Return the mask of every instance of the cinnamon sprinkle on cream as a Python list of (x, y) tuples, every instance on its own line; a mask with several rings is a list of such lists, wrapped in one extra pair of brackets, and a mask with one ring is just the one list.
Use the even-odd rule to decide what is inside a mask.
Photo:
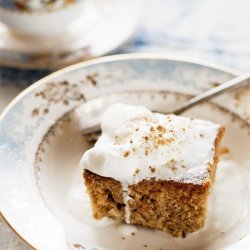
[(166, 131), (166, 130), (163, 126), (159, 125), (157, 126), (157, 130), (163, 133), (167, 132)]
[(128, 157), (130, 153), (130, 151), (125, 151), (123, 154), (124, 157)]
[(151, 172), (154, 173), (156, 172), (156, 168), (151, 166), (149, 166)]
[(141, 170), (137, 168), (134, 174), (134, 176), (138, 174), (139, 174), (140, 171)]

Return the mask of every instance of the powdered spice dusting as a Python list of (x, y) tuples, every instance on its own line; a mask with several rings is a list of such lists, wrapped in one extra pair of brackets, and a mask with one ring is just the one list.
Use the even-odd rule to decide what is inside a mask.
[[(213, 163), (214, 147), (214, 141), (220, 127), (221, 126), (210, 122), (196, 119), (192, 120), (189, 118), (172, 115), (165, 115), (154, 113), (143, 107), (119, 104), (115, 104), (104, 113), (106, 123), (102, 124), (103, 132), (95, 147), (91, 149), (91, 157), (96, 154), (98, 163), (99, 155), (105, 155), (105, 160), (103, 165), (94, 169), (101, 169), (105, 168), (105, 172), (110, 174), (113, 178), (119, 180), (122, 176), (122, 181), (126, 180), (126, 183), (134, 183), (149, 177), (153, 177), (157, 179), (180, 181), (187, 183), (194, 183), (200, 185), (209, 176), (208, 169), (208, 163)], [(86, 166), (87, 158), (85, 161), (85, 168), (92, 170), (93, 162)], [(115, 168), (119, 165), (119, 171)]]
[(123, 154), (124, 157), (128, 157), (130, 155), (130, 151), (125, 151)]
[(154, 173), (156, 172), (156, 168), (151, 166), (149, 167), (151, 172)]
[(137, 168), (134, 174), (134, 176), (140, 173), (140, 169)]

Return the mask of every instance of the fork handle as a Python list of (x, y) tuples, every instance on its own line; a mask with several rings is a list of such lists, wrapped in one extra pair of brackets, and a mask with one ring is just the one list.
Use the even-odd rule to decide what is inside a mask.
[(210, 89), (192, 98), (185, 102), (175, 109), (169, 113), (180, 114), (189, 108), (205, 100), (207, 100), (229, 90), (241, 87), (246, 86), (250, 83), (250, 71), (246, 73), (241, 75), (217, 86)]

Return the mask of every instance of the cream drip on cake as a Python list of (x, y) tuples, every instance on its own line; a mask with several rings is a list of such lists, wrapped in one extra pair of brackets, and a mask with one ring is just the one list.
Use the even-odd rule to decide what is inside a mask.
[(134, 184), (144, 179), (156, 178), (162, 180), (172, 180), (185, 183), (202, 184), (208, 175), (208, 166), (213, 163), (214, 149), (214, 143), (220, 126), (211, 122), (198, 119), (194, 119), (172, 115), (163, 115), (158, 113), (154, 113), (142, 106), (133, 106), (121, 104), (114, 104), (106, 110), (102, 118), (101, 126), (102, 130), (102, 134), (93, 148), (87, 151), (82, 158), (81, 163), (82, 167), (92, 172), (105, 177), (111, 177), (119, 181), (128, 185)]

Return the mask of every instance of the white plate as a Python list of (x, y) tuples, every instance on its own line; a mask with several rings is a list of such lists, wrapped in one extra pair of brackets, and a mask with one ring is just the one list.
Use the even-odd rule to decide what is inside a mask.
[(110, 0), (100, 1), (86, 0), (82, 13), (70, 26), (65, 29), (63, 34), (55, 36), (43, 38), (39, 37), (22, 36), (14, 34), (0, 21), (0, 65), (7, 66), (34, 69), (52, 69), (61, 68), (71, 64), (106, 54), (116, 49), (125, 42), (132, 36), (136, 29), (140, 20), (140, 12), (141, 3), (137, 0), (121, 1), (123, 0)]
[(41, 80), (26, 90), (13, 101), (1, 116), (0, 125), (0, 188), (1, 213), (16, 232), (32, 246), (38, 249), (183, 249), (191, 248), (208, 249), (248, 249), (250, 242), (250, 162), (249, 147), (250, 143), (249, 106), (250, 89), (246, 89), (219, 97), (212, 103), (206, 103), (188, 111), (184, 115), (203, 118), (223, 124), (226, 128), (226, 136), (222, 144), (230, 149), (230, 153), (222, 155), (219, 165), (215, 184), (209, 200), (209, 212), (205, 228), (182, 239), (174, 238), (166, 233), (135, 226), (126, 225), (107, 219), (100, 222), (92, 220), (88, 197), (85, 192), (78, 163), (82, 154), (90, 145), (81, 134), (73, 109), (84, 102), (95, 98), (99, 99), (90, 113), (97, 114), (99, 110), (113, 102), (119, 101), (136, 104), (143, 104), (155, 110), (162, 111), (185, 100), (190, 94), (194, 94), (233, 77), (233, 73), (221, 67), (207, 66), (197, 63), (149, 55), (124, 55), (98, 59), (72, 66), (57, 72)]

